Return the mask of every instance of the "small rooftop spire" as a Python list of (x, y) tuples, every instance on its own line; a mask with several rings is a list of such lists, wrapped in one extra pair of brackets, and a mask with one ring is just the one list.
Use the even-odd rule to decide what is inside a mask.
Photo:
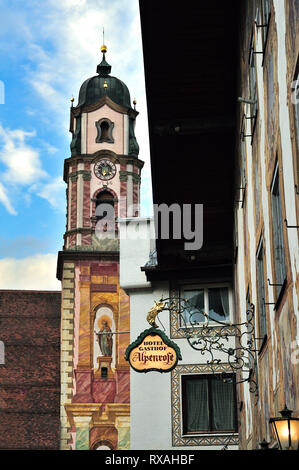
[(107, 51), (107, 47), (104, 42), (104, 27), (103, 30), (103, 43), (101, 47), (101, 51), (103, 55), (101, 63), (97, 66), (97, 73), (101, 76), (105, 77), (109, 75), (111, 71), (111, 67), (110, 64), (107, 63), (105, 59), (105, 55)]

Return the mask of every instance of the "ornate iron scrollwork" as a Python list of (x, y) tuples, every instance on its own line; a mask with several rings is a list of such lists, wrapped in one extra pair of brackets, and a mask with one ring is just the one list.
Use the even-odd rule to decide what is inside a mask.
[[(209, 358), (206, 363), (211, 366), (211, 373), (217, 373), (218, 377), (227, 382), (231, 380), (230, 374), (226, 372), (219, 374), (216, 366), (222, 362), (218, 355), (223, 355), (226, 361), (231, 367), (231, 372), (239, 376), (235, 383), (237, 384), (249, 382), (249, 391), (258, 395), (256, 364), (256, 357), (254, 317), (255, 308), (252, 303), (246, 313), (246, 321), (239, 323), (231, 323), (219, 321), (211, 318), (208, 314), (201, 310), (196, 309), (193, 304), (189, 300), (176, 297), (170, 297), (165, 299), (160, 299), (149, 313), (147, 318), (150, 324), (158, 317), (158, 314), (164, 310), (174, 311), (179, 317), (181, 328), (185, 333), (185, 337), (189, 343), (190, 347), (204, 355), (208, 354)], [(198, 322), (195, 318), (199, 314), (204, 317), (204, 322)], [(234, 345), (231, 344), (230, 337), (235, 337)], [(188, 323), (186, 320), (186, 311), (188, 315)], [(155, 315), (149, 315), (151, 313)]]

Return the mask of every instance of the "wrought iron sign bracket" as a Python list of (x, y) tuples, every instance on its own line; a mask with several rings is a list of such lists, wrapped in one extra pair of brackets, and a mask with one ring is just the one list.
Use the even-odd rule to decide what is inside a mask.
[[(255, 308), (252, 303), (246, 313), (246, 321), (239, 323), (230, 323), (218, 321), (212, 318), (202, 310), (198, 308), (189, 300), (178, 297), (171, 297), (164, 299), (160, 299), (148, 313), (146, 318), (148, 322), (152, 327), (157, 328), (156, 320), (160, 312), (167, 310), (178, 315), (182, 329), (185, 333), (185, 338), (192, 349), (196, 350), (202, 355), (210, 356), (206, 363), (210, 366), (211, 372), (219, 375), (217, 371), (217, 366), (223, 362), (219, 357), (220, 352), (226, 359), (226, 364), (229, 364), (232, 373), (237, 373), (242, 374), (235, 383), (240, 384), (246, 382), (248, 383), (250, 392), (258, 396), (257, 372), (255, 371), (257, 360), (256, 352), (257, 354), (255, 331)], [(205, 321), (200, 323), (194, 319), (199, 313), (204, 317)], [(229, 381), (227, 372), (220, 374), (223, 381)], [(235, 342), (231, 345), (228, 337), (235, 337)], [(188, 322), (186, 319), (186, 312), (188, 318)]]

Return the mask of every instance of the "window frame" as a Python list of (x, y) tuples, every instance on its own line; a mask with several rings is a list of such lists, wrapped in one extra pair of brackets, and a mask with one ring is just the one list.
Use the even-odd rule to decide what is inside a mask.
[[(281, 192), (281, 184), (279, 174), (279, 165), (277, 161), (274, 170), (270, 192), (271, 196), (272, 228), (273, 254), (274, 282), (276, 289), (276, 295), (278, 299), (286, 282), (287, 276), (286, 250), (284, 238), (283, 220), (283, 214)], [(278, 242), (282, 243), (281, 257), (277, 257), (279, 250), (277, 246), (277, 237), (279, 238)], [(279, 275), (282, 274), (283, 279), (278, 278), (278, 271), (280, 271)], [(283, 262), (283, 269), (278, 269), (282, 267)]]
[(266, 293), (265, 274), (264, 251), (263, 237), (261, 237), (258, 246), (256, 254), (256, 278), (257, 290), (258, 312), (258, 326), (259, 338), (263, 344), (267, 335), (267, 327), (266, 304)]
[[(209, 307), (208, 298), (208, 289), (215, 288), (228, 288), (228, 295), (229, 315), (227, 319), (222, 322), (228, 325), (232, 322), (233, 314), (233, 308), (232, 287), (230, 283), (226, 282), (227, 283), (206, 283), (202, 284), (196, 283), (188, 284), (190, 283), (179, 283), (179, 296), (180, 300), (186, 298), (182, 293), (187, 290), (204, 290), (204, 309), (206, 313), (210, 310), (206, 308), (206, 304)], [(180, 328), (194, 328), (194, 327), (198, 328), (202, 327), (207, 324), (207, 319), (203, 322), (201, 322), (197, 325), (192, 325), (187, 323), (185, 324), (180, 317), (179, 322)], [(209, 320), (209, 326), (219, 326), (219, 323), (213, 320)]]
[(255, 46), (254, 29), (252, 28), (250, 43), (249, 58), (248, 62), (249, 68), (248, 79), (249, 77), (249, 90), (250, 100), (255, 101), (255, 103), (250, 105), (250, 118), (245, 118), (251, 120), (251, 145), (253, 142), (253, 138), (254, 138), (257, 121), (258, 111), (258, 99), (257, 76), (257, 72), (255, 54)]
[[(228, 430), (217, 430), (219, 431), (213, 429), (213, 422), (214, 416), (213, 412), (212, 395), (212, 380), (222, 380), (220, 376), (222, 374), (207, 373), (209, 374), (190, 374), (181, 374), (180, 378), (181, 412), (182, 433), (182, 437), (201, 436), (223, 435), (227, 435), (238, 434), (237, 396), (236, 387), (236, 375), (232, 373), (226, 373), (227, 377), (233, 379), (233, 396), (234, 418), (234, 429)], [(208, 398), (209, 420), (209, 430), (199, 431), (187, 431), (185, 421), (186, 423), (186, 411), (184, 414), (184, 409), (186, 409), (187, 403), (187, 399), (185, 389), (188, 378), (191, 380), (197, 378), (208, 379)], [(218, 379), (214, 376), (219, 376)]]
[[(109, 143), (113, 144), (114, 142), (113, 134), (114, 124), (109, 118), (105, 117), (104, 117), (99, 120), (95, 122), (96, 130), (97, 128), (97, 135), (95, 141), (97, 143)], [(106, 134), (103, 138), (102, 133), (102, 126), (103, 124), (107, 124)]]
[[(299, 181), (299, 175), (298, 177), (299, 169), (299, 58), (298, 60), (296, 70), (293, 83), (295, 84), (293, 90), (292, 95), (294, 96), (295, 102), (296, 103), (293, 103), (294, 108), (293, 112), (294, 120), (295, 142), (295, 179), (298, 185)], [(299, 189), (297, 186), (297, 193)]]
[[(271, 0), (261, 0), (260, 3), (260, 16), (261, 24), (257, 26), (262, 27), (262, 36), (263, 52), (263, 56), (265, 53), (266, 47), (268, 40), (268, 36), (270, 24), (271, 16)], [(265, 8), (266, 5), (269, 8)]]

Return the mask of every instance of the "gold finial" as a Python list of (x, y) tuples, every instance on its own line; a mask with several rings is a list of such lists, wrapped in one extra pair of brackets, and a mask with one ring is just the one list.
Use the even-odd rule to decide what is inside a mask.
[(104, 55), (107, 51), (107, 46), (105, 45), (104, 36), (104, 26), (103, 28), (103, 42), (101, 47), (101, 51)]
[(74, 102), (74, 97), (73, 96), (70, 98), (71, 104), (72, 107)]
[(134, 108), (136, 108), (136, 107), (137, 102), (135, 98), (133, 101)]

